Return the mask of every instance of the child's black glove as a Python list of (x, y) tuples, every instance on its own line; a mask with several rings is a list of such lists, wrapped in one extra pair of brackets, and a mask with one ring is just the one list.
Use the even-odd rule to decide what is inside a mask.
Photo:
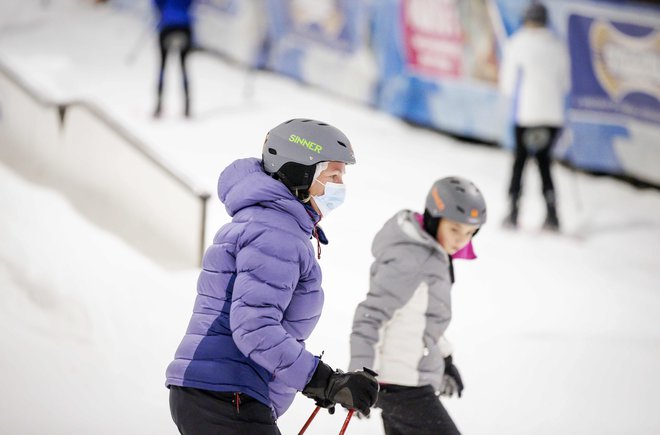
[(441, 395), (451, 397), (456, 392), (459, 398), (461, 397), (464, 386), (459, 372), (457, 368), (453, 363), (452, 356), (450, 355), (444, 359), (445, 363), (445, 366), (443, 378), (443, 384), (440, 393)]
[(320, 360), (317, 368), (311, 379), (302, 392), (306, 396), (315, 400), (317, 405), (330, 408), (330, 403), (337, 403), (349, 409), (354, 409), (367, 416), (377, 399), (379, 386), (375, 378), (376, 373), (366, 368), (362, 371), (344, 373), (338, 370), (334, 371)]

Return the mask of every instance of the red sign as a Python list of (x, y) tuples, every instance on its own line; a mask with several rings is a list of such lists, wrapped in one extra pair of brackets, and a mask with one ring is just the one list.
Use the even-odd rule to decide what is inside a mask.
[(460, 77), (462, 73), (462, 61), (465, 39), (461, 24), (458, 7), (460, 0), (401, 0), (405, 50), (408, 67), (416, 72), (439, 77)]

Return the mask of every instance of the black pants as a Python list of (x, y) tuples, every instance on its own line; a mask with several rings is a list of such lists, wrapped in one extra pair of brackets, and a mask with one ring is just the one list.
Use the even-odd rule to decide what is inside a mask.
[(172, 417), (182, 435), (280, 435), (271, 410), (268, 406), (245, 394), (238, 394), (240, 400), (237, 407), (235, 392), (217, 392), (185, 387), (170, 386), (170, 409)]
[(192, 48), (192, 43), (191, 28), (188, 26), (180, 26), (176, 27), (169, 27), (162, 29), (159, 35), (160, 57), (160, 65), (158, 85), (158, 96), (159, 108), (162, 97), (167, 56), (172, 44), (173, 39), (178, 38), (181, 45), (179, 51), (182, 76), (182, 80), (185, 97), (186, 111), (188, 111), (189, 101), (189, 92), (188, 77), (186, 63), (187, 58)]
[(544, 126), (534, 127), (524, 127), (516, 126), (515, 131), (515, 157), (509, 190), (509, 195), (515, 199), (520, 198), (522, 188), (521, 184), (524, 167), (528, 157), (530, 154), (534, 155), (537, 161), (542, 183), (542, 188), (544, 195), (550, 192), (554, 191), (554, 187), (550, 169), (552, 157), (551, 152), (559, 129), (555, 127)]
[(394, 385), (386, 385), (381, 388), (376, 406), (382, 409), (382, 418), (386, 435), (407, 435), (411, 434), (422, 435), (461, 435), (456, 426), (436, 395), (434, 389), (429, 385), (418, 387), (409, 387)]

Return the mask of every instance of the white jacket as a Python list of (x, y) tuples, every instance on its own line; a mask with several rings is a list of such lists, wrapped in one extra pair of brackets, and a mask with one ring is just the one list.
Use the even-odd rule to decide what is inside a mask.
[(390, 219), (375, 237), (372, 248), (375, 259), (370, 272), (370, 289), (366, 299), (356, 309), (351, 337), (351, 359), (348, 370), (359, 370), (366, 366), (379, 373), (378, 380), (383, 383), (410, 386), (432, 385), (437, 391), (441, 389), (444, 370), (444, 358), (452, 353), (451, 346), (443, 335), (451, 319), (451, 281), (448, 255), (436, 241), (422, 229), (411, 211), (403, 210)]
[(505, 45), (500, 74), (500, 91), (513, 100), (516, 124), (523, 127), (540, 126), (552, 126), (561, 127), (564, 122), (564, 98), (570, 87), (570, 63), (568, 54), (562, 42), (547, 28), (535, 28), (523, 27), (512, 36)]

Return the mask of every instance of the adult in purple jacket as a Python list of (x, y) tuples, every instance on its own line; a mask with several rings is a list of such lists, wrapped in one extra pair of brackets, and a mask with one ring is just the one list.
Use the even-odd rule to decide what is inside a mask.
[(310, 239), (316, 237), (318, 246), (328, 242), (317, 222), (344, 201), (345, 191), (343, 180), (346, 165), (355, 163), (352, 147), (347, 137), (335, 127), (311, 119), (292, 119), (274, 128), (266, 136), (261, 160), (250, 158), (235, 161), (221, 173), (218, 184), (219, 197), (233, 221), (220, 229), (205, 254), (197, 286), (197, 296), (188, 329), (166, 373), (172, 416), (181, 434), (280, 434), (275, 421), (289, 408), (298, 390), (326, 408), (336, 403), (367, 415), (377, 398), (378, 384), (368, 369), (345, 373), (336, 372), (304, 347), (321, 314), (324, 296), (321, 286), (321, 272)]

